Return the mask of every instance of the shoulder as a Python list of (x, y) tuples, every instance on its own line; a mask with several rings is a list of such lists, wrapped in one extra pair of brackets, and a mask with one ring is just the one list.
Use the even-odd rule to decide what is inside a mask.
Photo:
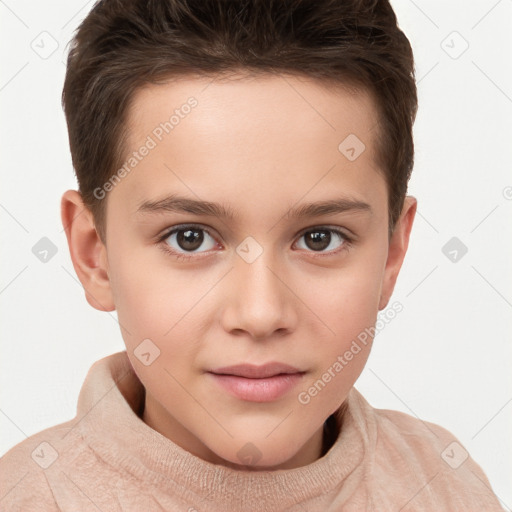
[[(109, 499), (111, 491), (112, 479), (119, 477), (120, 472), (116, 465), (102, 459), (92, 448), (89, 437), (98, 425), (100, 442), (109, 445), (108, 431), (104, 433), (101, 422), (116, 414), (118, 407), (128, 409), (125, 394), (134, 402), (140, 393), (140, 386), (135, 379), (120, 382), (131, 368), (125, 350), (98, 360), (91, 366), (79, 394), (76, 416), (72, 419), (36, 433), (13, 447), (0, 458), (0, 511), (61, 510), (98, 510), (94, 503), (88, 498), (88, 494), (93, 492)], [(96, 406), (101, 402), (101, 407)]]
[(438, 469), (457, 469), (466, 464), (483, 475), (481, 469), (471, 458), (466, 449), (453, 433), (439, 425), (399, 411), (383, 409), (374, 409), (378, 435), (377, 444), (387, 448), (392, 451), (398, 450), (410, 460), (412, 460), (425, 467), (430, 467)]
[(436, 506), (438, 510), (476, 510), (503, 511), (483, 470), (470, 456), (465, 446), (448, 430), (438, 425), (399, 411), (373, 408), (358, 392), (358, 400), (369, 430), (373, 432), (373, 448), (372, 461), (374, 482), (377, 487), (394, 486), (397, 481), (403, 487), (418, 491), (418, 497), (414, 500), (417, 507), (423, 499)]
[[(44, 510), (49, 512), (60, 510), (55, 500), (51, 481), (48, 477), (48, 472), (57, 466), (59, 458), (67, 458), (69, 454), (68, 448), (73, 442), (77, 450), (76, 443), (78, 432), (73, 432), (74, 420), (48, 428), (31, 436), (30, 436), (7, 451), (0, 459), (0, 510), (7, 512), (20, 511)], [(69, 438), (65, 437), (71, 432)]]

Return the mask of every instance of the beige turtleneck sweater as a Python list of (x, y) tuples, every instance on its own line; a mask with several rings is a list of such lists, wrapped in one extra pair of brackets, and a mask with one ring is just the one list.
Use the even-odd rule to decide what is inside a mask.
[(76, 418), (38, 433), (15, 446), (0, 459), (0, 511), (101, 511), (150, 512), (154, 511), (215, 512), (339, 511), (350, 512), (368, 511), (503, 512), (484, 473), (449, 431), (397, 411), (373, 409), (354, 387), (349, 394), (343, 415), (338, 411), (340, 432), (335, 442), (326, 454), (311, 464), (295, 469), (257, 472), (237, 470), (207, 462), (186, 451), (144, 423), (140, 418), (143, 407), (144, 389), (131, 367), (125, 350), (100, 360), (91, 367), (80, 392)]

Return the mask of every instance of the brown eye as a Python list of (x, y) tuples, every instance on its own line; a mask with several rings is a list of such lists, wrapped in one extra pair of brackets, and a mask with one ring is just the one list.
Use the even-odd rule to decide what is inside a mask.
[(329, 232), (325, 230), (325, 231), (316, 230), (308, 232), (304, 235), (306, 244), (309, 248), (316, 251), (320, 251), (326, 249), (329, 245), (331, 240), (331, 236)]
[(338, 250), (346, 245), (350, 242), (349, 238), (342, 232), (336, 229), (330, 228), (316, 228), (314, 229), (310, 229), (302, 233), (299, 240), (304, 240), (305, 249), (315, 252), (335, 253)]
[(215, 247), (216, 242), (210, 234), (205, 229), (194, 226), (181, 226), (183, 227), (174, 228), (162, 237), (162, 241), (168, 246), (170, 251), (178, 255), (187, 255), (187, 253), (203, 253)]
[(194, 251), (198, 249), (201, 245), (204, 239), (202, 232), (202, 230), (193, 228), (195, 229), (178, 230), (176, 240), (178, 244), (183, 250), (190, 251)]

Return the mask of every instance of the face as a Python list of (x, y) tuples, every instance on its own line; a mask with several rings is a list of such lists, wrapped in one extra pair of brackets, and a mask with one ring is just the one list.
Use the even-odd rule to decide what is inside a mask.
[(97, 288), (100, 278), (86, 282), (92, 295), (100, 295), (116, 309), (128, 356), (147, 393), (143, 421), (179, 445), (205, 460), (234, 467), (250, 464), (253, 469), (294, 468), (311, 462), (320, 457), (323, 421), (343, 403), (367, 361), (372, 339), (354, 344), (360, 334), (375, 324), (378, 311), (386, 306), (405, 252), (414, 208), (403, 216), (391, 242), (388, 238), (388, 208), (386, 183), (375, 162), (376, 110), (371, 98), (361, 90), (342, 88), (332, 90), (313, 80), (282, 75), (232, 80), (187, 78), (165, 84), (147, 86), (136, 93), (128, 115), (127, 166), (107, 193), (106, 245), (97, 245), (99, 268), (106, 269), (101, 291)]

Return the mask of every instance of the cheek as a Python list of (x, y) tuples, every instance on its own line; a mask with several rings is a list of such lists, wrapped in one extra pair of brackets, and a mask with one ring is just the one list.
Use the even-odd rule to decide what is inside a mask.
[(176, 272), (171, 275), (166, 275), (165, 267), (154, 265), (142, 265), (141, 261), (134, 257), (128, 261), (120, 262), (112, 276), (113, 286), (115, 290), (117, 314), (129, 358), (136, 373), (147, 389), (160, 400), (168, 400), (170, 391), (178, 398), (173, 403), (176, 408), (186, 397), (181, 394), (180, 387), (176, 382), (187, 382), (189, 369), (193, 367), (199, 345), (193, 341), (197, 338), (190, 329), (189, 317), (190, 311), (200, 295), (198, 290), (195, 294), (190, 277)]
[(196, 280), (192, 279), (190, 274), (182, 272), (173, 272), (161, 262), (157, 262), (154, 258), (149, 260), (143, 252), (132, 251), (129, 258), (125, 257), (112, 258), (115, 263), (110, 274), (111, 283), (119, 321), (122, 327), (123, 336), (130, 347), (135, 346), (146, 338), (154, 339), (164, 343), (172, 338), (175, 331), (179, 329), (181, 320), (199, 299), (201, 290), (194, 284)]
[(374, 323), (377, 315), (383, 276), (383, 267), (382, 258), (375, 253), (371, 258), (363, 253), (358, 259), (345, 267), (331, 271), (321, 283), (316, 280), (304, 288), (305, 295), (320, 319), (331, 328), (331, 337), (343, 342), (357, 334)]
[(324, 333), (316, 337), (314, 354), (316, 362), (312, 376), (302, 388), (303, 395), (299, 397), (299, 403), (332, 412), (339, 406), (363, 370), (369, 355), (372, 343), (373, 328), (377, 317), (381, 285), (383, 274), (383, 254), (374, 249), (373, 254), (362, 254), (357, 262), (335, 272), (321, 285), (304, 287), (304, 293), (308, 293), (308, 303), (314, 305), (313, 309), (318, 316), (319, 321), (314, 328), (315, 332)]

